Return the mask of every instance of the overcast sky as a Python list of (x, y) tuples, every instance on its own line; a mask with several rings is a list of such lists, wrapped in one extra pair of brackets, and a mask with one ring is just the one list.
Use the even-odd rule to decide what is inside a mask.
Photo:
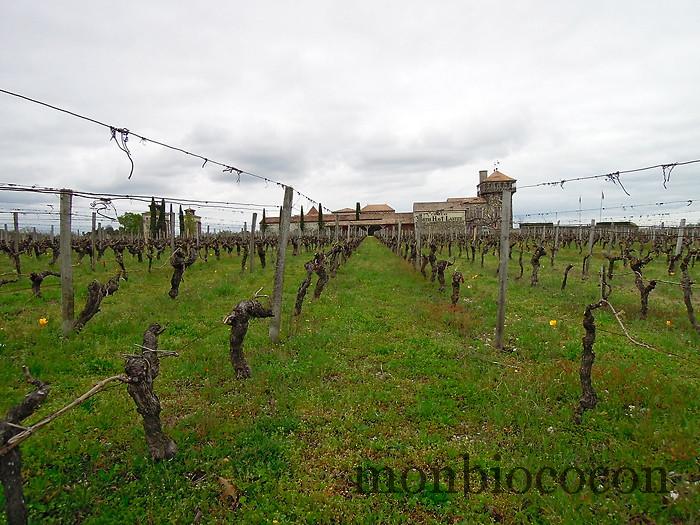
[[(521, 185), (700, 158), (700, 4), (696, 1), (478, 2), (457, 1), (333, 2), (329, 1), (183, 2), (4, 2), (0, 19), (0, 86), (290, 184), (332, 209), (385, 202), (402, 212), (411, 210), (413, 202), (475, 195), (479, 169), (493, 170), (495, 162)], [(150, 194), (280, 205), (283, 190), (243, 176), (240, 183), (217, 168), (133, 138), (129, 143), (135, 164), (133, 178), (127, 181), (130, 164), (103, 128), (0, 94), (0, 181), (66, 187), (82, 190)], [(603, 190), (606, 206), (700, 198), (699, 165), (675, 168), (668, 190), (663, 188), (661, 169), (624, 178), (630, 198), (610, 182), (570, 183), (561, 188), (521, 189), (514, 197), (515, 214), (577, 209), (580, 195), (583, 208), (598, 208)], [(659, 221), (700, 220), (700, 201), (689, 206), (604, 211), (603, 217), (667, 212), (673, 215), (651, 218)], [(57, 199), (0, 191), (0, 209), (41, 208)], [(241, 223), (249, 214), (203, 210), (211, 225)], [(576, 213), (556, 216), (565, 222), (579, 217)], [(583, 220), (600, 217), (596, 211), (583, 213)], [(118, 212), (139, 208), (120, 202)], [(297, 196), (295, 205), (311, 206)], [(78, 203), (78, 209), (88, 209), (88, 201)]]

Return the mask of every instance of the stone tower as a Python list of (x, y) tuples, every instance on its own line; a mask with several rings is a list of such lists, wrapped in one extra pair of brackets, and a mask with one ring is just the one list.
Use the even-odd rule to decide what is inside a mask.
[[(488, 216), (492, 217), (496, 221), (500, 221), (502, 192), (505, 189), (510, 189), (513, 194), (516, 190), (515, 184), (516, 180), (496, 170), (491, 174), (487, 176), (487, 171), (479, 171), (478, 197), (485, 199)], [(512, 211), (511, 213), (510, 222), (512, 226)]]

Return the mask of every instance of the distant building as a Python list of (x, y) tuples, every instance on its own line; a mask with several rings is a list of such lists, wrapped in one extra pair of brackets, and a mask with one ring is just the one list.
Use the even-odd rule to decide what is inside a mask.
[(486, 171), (480, 171), (476, 197), (450, 197), (446, 201), (428, 202), (416, 202), (413, 206), (415, 220), (421, 220), (426, 227), (445, 225), (463, 226), (476, 225), (488, 227), (499, 227), (501, 218), (501, 197), (503, 189), (507, 188), (515, 191), (515, 180), (496, 170), (488, 177)]
[[(150, 228), (151, 220), (151, 211), (140, 214), (142, 215), (144, 239), (148, 240), (151, 236)], [(168, 233), (164, 236), (169, 237), (170, 227), (170, 214), (166, 211), (165, 218), (165, 228)], [(158, 217), (159, 213), (160, 212), (156, 212), (156, 221)]]
[[(435, 231), (459, 228), (461, 232), (467, 227), (477, 226), (484, 227), (499, 227), (501, 218), (501, 197), (503, 189), (508, 188), (515, 192), (516, 180), (496, 170), (489, 176), (486, 171), (480, 171), (476, 197), (450, 197), (446, 201), (430, 202), (415, 202), (411, 212), (397, 212), (386, 203), (376, 204), (368, 204), (361, 208), (358, 220), (355, 208), (347, 207), (323, 214), (325, 228), (333, 231), (337, 219), (341, 235), (346, 234), (349, 228), (360, 228), (371, 234), (378, 230), (385, 229), (396, 230), (400, 222), (403, 231), (413, 231), (415, 222), (420, 220), (424, 226)], [(304, 232), (318, 232), (318, 211), (314, 205), (304, 216)], [(267, 231), (274, 233), (278, 232), (279, 217), (266, 217)], [(290, 232), (300, 231), (300, 215), (295, 215), (291, 217)]]
[[(196, 215), (195, 210), (191, 208), (184, 209), (185, 218), (185, 222), (186, 232), (188, 237), (193, 236), (202, 236), (202, 224), (200, 216)], [(188, 223), (191, 221), (195, 227), (190, 233), (189, 230)]]
[[(596, 231), (601, 232), (610, 231), (608, 232), (627, 233), (639, 231), (639, 226), (633, 222), (629, 221), (604, 221), (595, 224)], [(519, 222), (519, 231), (524, 234), (539, 234), (553, 231), (556, 226), (555, 222)], [(559, 224), (560, 231), (566, 231), (577, 230), (582, 228), (587, 230), (591, 223), (583, 224)]]

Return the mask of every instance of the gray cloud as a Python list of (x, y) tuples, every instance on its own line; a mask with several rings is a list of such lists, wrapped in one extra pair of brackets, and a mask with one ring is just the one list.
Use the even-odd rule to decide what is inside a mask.
[[(659, 163), (700, 157), (700, 108), (695, 90), (700, 82), (700, 5), (689, 0), (664, 5), (638, 1), (570, 3), (496, 1), (487, 3), (395, 1), (375, 2), (219, 2), (207, 4), (72, 2), (39, 6), (16, 2), (4, 6), (0, 27), (0, 66), (2, 86), (201, 153), (264, 176), (289, 183), (333, 209), (356, 202), (387, 202), (399, 210), (409, 210), (413, 201), (475, 194), (478, 169), (491, 169), (495, 161), (522, 186), (544, 180), (582, 176)], [(128, 182), (128, 162), (104, 129), (0, 95), (0, 180), (98, 191), (155, 194), (272, 204), (282, 201), (280, 188), (245, 176), (238, 182), (220, 169), (156, 146), (130, 141), (136, 171)], [(580, 195), (585, 208), (596, 207), (604, 190), (607, 203), (642, 203), (696, 196), (698, 167), (677, 168), (668, 190), (662, 187), (660, 171), (624, 179), (632, 197), (604, 181), (517, 192), (514, 203), (516, 213), (577, 208)], [(45, 203), (46, 197), (0, 194), (0, 204), (20, 202)], [(232, 213), (210, 211), (211, 221), (231, 220)], [(139, 209), (139, 205), (124, 203), (122, 209)]]

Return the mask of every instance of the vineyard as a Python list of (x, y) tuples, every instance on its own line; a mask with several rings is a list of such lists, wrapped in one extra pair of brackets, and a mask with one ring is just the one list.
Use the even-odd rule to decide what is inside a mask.
[[(76, 319), (64, 337), (59, 240), (39, 234), (3, 239), (0, 352), (4, 407), (2, 465), (5, 504), (10, 490), (23, 490), (30, 522), (166, 522), (327, 523), (332, 522), (452, 523), (691, 522), (698, 521), (697, 453), (699, 429), (700, 332), (695, 315), (698, 242), (671, 229), (624, 234), (592, 228), (577, 232), (510, 233), (507, 246), (501, 246), (498, 229), (483, 233), (381, 231), (371, 237), (358, 230), (342, 239), (329, 223), (327, 234), (293, 236), (285, 251), (278, 343), (270, 340), (279, 245), (277, 235), (225, 234), (151, 241), (115, 236), (72, 235), (71, 263)], [(479, 470), (470, 471), (472, 487), (449, 492), (448, 476), (433, 490), (434, 469), (461, 470), (466, 457), (471, 468), (503, 472), (502, 490), (479, 485)], [(507, 270), (503, 348), (495, 348), (502, 268)], [(548, 472), (545, 486), (534, 476), (544, 468), (564, 474), (563, 482)], [(575, 490), (579, 469), (589, 490)], [(22, 469), (12, 468), (21, 447)]]

